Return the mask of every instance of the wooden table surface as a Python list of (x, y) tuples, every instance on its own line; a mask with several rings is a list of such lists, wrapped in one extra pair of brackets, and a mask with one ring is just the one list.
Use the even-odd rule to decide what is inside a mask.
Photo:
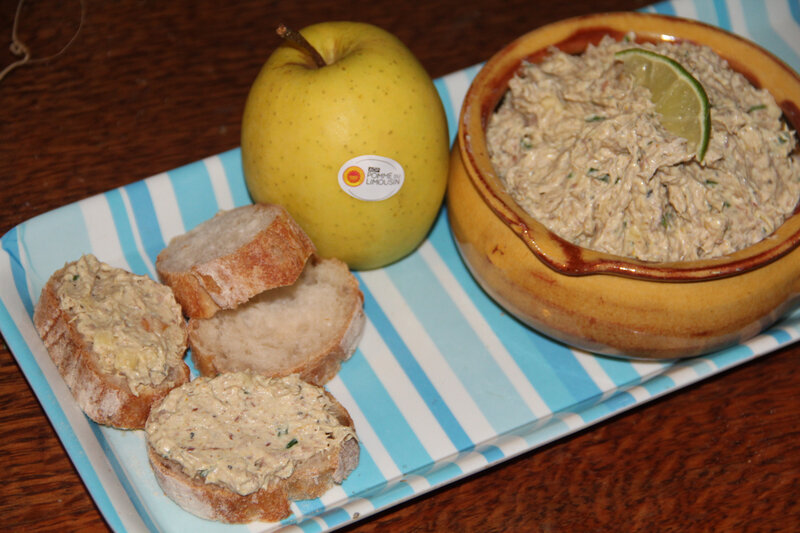
[[(421, 3), (391, 1), (345, 2), (340, 0), (284, 1), (85, 1), (85, 20), (74, 43), (59, 58), (14, 69), (0, 84), (0, 235), (32, 216), (238, 146), (242, 107), (251, 82), (278, 40), (273, 31), (279, 21), (296, 28), (315, 22), (337, 19), (365, 20), (390, 30), (409, 46), (434, 78), (482, 61), (514, 37), (545, 23), (576, 14), (641, 7), (649, 0), (595, 0), (564, 2), (437, 0)], [(800, 346), (796, 345), (756, 360), (515, 459), (354, 524), (347, 531), (772, 531), (800, 530)], [(0, 486), (0, 528), (15, 531), (100, 531), (108, 529), (5, 343), (0, 348), (0, 462), (5, 476)], [(80, 0), (28, 0), (21, 11), (17, 36), (30, 46), (34, 58), (55, 54), (69, 39), (80, 17)], [(17, 0), (0, 0), (0, 40), (9, 42)], [(2, 66), (16, 59), (4, 46)]]

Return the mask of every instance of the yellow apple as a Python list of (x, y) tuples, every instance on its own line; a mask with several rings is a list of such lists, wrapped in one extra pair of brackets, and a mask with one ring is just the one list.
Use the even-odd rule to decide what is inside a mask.
[[(250, 89), (242, 119), (241, 148), (245, 181), (254, 202), (282, 204), (308, 234), (322, 256), (339, 258), (356, 270), (382, 267), (412, 252), (426, 236), (442, 204), (449, 166), (449, 142), (446, 118), (439, 96), (426, 70), (399, 39), (372, 24), (349, 22), (325, 22), (299, 30), (310, 49), (286, 41), (271, 54)], [(312, 51), (317, 50), (325, 66), (316, 65)]]

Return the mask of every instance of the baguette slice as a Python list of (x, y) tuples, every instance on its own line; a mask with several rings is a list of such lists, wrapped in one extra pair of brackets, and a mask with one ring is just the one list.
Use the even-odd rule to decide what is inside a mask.
[(186, 325), (180, 309), (169, 288), (150, 279), (102, 263), (90, 254), (55, 271), (44, 287), (34, 312), (34, 324), (51, 357), (79, 406), (94, 422), (124, 429), (142, 429), (152, 405), (162, 399), (171, 389), (189, 380), (189, 369), (182, 359), (187, 347)]
[(358, 464), (360, 450), (353, 423), (346, 409), (324, 389), (304, 382), (296, 375), (279, 378), (269, 378), (247, 372), (221, 374), (214, 378), (200, 377), (173, 391), (152, 412), (145, 428), (149, 461), (159, 484), (166, 495), (186, 511), (205, 519), (231, 523), (243, 523), (257, 520), (277, 521), (290, 515), (289, 500), (309, 499), (321, 496), (335, 483), (341, 483)]
[(189, 344), (195, 366), (202, 375), (212, 376), (225, 372), (249, 370), (268, 376), (283, 376), (296, 373), (310, 383), (322, 385), (336, 375), (342, 362), (352, 355), (363, 333), (365, 318), (363, 308), (363, 297), (357, 281), (344, 262), (333, 258), (323, 259), (313, 256), (300, 277), (293, 285), (264, 292), (235, 309), (221, 311), (210, 319), (189, 319)]
[(209, 318), (219, 310), (234, 308), (264, 290), (292, 284), (300, 274), (308, 258), (314, 251), (313, 243), (282, 206), (254, 204), (223, 211), (184, 234), (175, 237), (157, 257), (156, 268), (161, 281), (172, 288), (186, 315), (195, 318)]

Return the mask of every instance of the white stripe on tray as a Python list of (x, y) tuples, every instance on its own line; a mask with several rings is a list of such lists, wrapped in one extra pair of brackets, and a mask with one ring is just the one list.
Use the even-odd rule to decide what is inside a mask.
[(166, 173), (162, 173), (146, 180), (146, 185), (152, 201), (164, 242), (168, 244), (171, 239), (178, 235), (185, 233), (185, 229), (176, 197), (170, 179)]
[(361, 277), (388, 318), (392, 323), (426, 374), (435, 384), (444, 401), (472, 442), (480, 442), (491, 436), (494, 432), (491, 425), (483, 415), (480, 409), (447, 362), (403, 297), (396, 288), (385, 271), (377, 270), (360, 273)]

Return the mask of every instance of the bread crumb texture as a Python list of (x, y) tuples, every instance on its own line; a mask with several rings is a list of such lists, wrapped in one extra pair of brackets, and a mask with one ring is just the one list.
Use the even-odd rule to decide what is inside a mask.
[(171, 253), (163, 255), (163, 266), (166, 270), (173, 271), (189, 270), (192, 266), (210, 261), (216, 258), (231, 254), (255, 238), (258, 233), (270, 226), (279, 212), (271, 209), (260, 209), (249, 206), (242, 208), (223, 211), (174, 240), (177, 249)]
[(354, 321), (358, 331), (355, 339), (345, 338), (343, 359), (349, 357), (356, 345), (361, 332), (362, 298), (356, 281), (343, 262), (326, 259), (309, 262), (297, 282), (292, 285), (263, 292), (236, 309), (220, 311), (210, 319), (192, 320), (190, 324), (190, 342), (196, 358), (208, 354), (216, 371), (236, 371), (249, 369), (267, 375), (283, 375), (299, 371), (306, 366), (314, 363), (314, 357), (338, 348)]

